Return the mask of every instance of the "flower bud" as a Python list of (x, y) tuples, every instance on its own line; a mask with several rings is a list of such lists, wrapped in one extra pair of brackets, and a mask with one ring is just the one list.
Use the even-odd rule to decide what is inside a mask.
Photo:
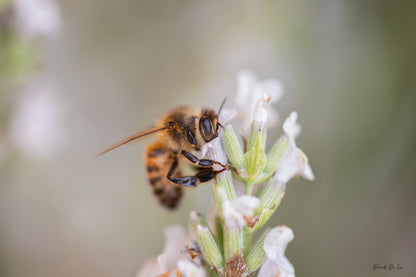
[(192, 211), (190, 213), (190, 222), (193, 228), (196, 229), (197, 226), (203, 224), (205, 224), (203, 219), (201, 215), (198, 212)]
[(284, 155), (288, 147), (289, 141), (288, 137), (283, 135), (279, 139), (275, 144), (272, 149), (267, 156), (267, 161), (264, 170), (264, 174), (268, 177), (276, 171), (279, 165), (280, 161)]
[[(253, 139), (252, 145), (248, 150), (244, 156), (244, 161), (245, 167), (247, 174), (247, 181), (253, 184), (263, 171), (264, 167), (265, 167), (267, 158), (264, 152), (264, 140), (262, 137), (262, 130), (258, 130), (256, 135), (252, 135), (256, 138)], [(256, 132), (255, 130), (251, 132)]]
[(268, 113), (267, 109), (267, 105), (270, 100), (270, 96), (266, 93), (263, 97), (258, 100), (255, 107), (254, 115), (254, 119), (252, 124), (247, 147), (247, 151), (249, 151), (253, 145), (253, 141), (254, 142), (258, 132), (260, 135), (264, 151), (264, 148), (266, 137), (267, 130), (266, 125)]
[(213, 187), (213, 191), (214, 199), (217, 211), (221, 219), (224, 220), (224, 218), (222, 210), (222, 206), (225, 201), (228, 200), (227, 193), (224, 187), (220, 184), (215, 184)]
[(222, 270), (223, 266), (223, 258), (220, 251), (218, 246), (213, 236), (208, 227), (200, 225), (197, 225), (196, 230), (196, 235), (199, 247), (200, 247), (202, 254), (207, 262), (212, 266), (213, 266), (218, 270)]
[(242, 254), (243, 244), (243, 239), (242, 228), (238, 227), (228, 227), (226, 226), (224, 230), (224, 252), (225, 260), (227, 261), (233, 258)]
[(276, 180), (272, 178), (265, 187), (262, 191), (259, 196), (260, 204), (258, 208), (256, 209), (255, 214), (258, 218), (258, 221), (253, 226), (249, 226), (247, 229), (248, 232), (253, 232), (257, 230), (263, 226), (268, 220), (277, 208), (279, 205), (284, 195), (285, 191), (285, 187), (284, 183), (277, 182)]
[(223, 140), (222, 140), (228, 159), (232, 165), (233, 164), (237, 169), (242, 169), (244, 160), (243, 157), (243, 152), (241, 146), (235, 133), (231, 125), (226, 125), (224, 129), (223, 136)]
[[(217, 138), (213, 140), (209, 144), (205, 144), (206, 152), (206, 158), (213, 159), (211, 160), (217, 161), (223, 164), (227, 164), (227, 157), (220, 139)], [(230, 170), (226, 170), (216, 175), (215, 177), (217, 185), (221, 186), (225, 189), (226, 193), (228, 199), (232, 200), (237, 197), (234, 187)]]

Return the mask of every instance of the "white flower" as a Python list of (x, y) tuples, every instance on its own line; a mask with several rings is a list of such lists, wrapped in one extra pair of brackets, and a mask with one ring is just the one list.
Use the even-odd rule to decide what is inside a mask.
[[(202, 158), (205, 157), (214, 160), (223, 164), (227, 164), (228, 160), (228, 159), (220, 139), (222, 136), (222, 131), (220, 131), (220, 133), (218, 137), (205, 144), (201, 147), (201, 150), (197, 153), (198, 157)], [(215, 164), (214, 168), (215, 170), (219, 170), (222, 168), (217, 168)]]
[(190, 260), (187, 254), (183, 251), (189, 239), (184, 229), (180, 226), (174, 225), (165, 229), (165, 236), (166, 242), (162, 253), (157, 258), (146, 261), (135, 277), (164, 276), (201, 277), (205, 277), (204, 269)]
[(271, 277), (275, 276), (284, 277), (295, 277), (294, 267), (293, 266), (284, 255), (284, 253), (288, 243), (293, 240), (294, 236), (293, 231), (289, 227), (285, 226), (278, 226), (270, 231), (267, 235), (265, 239), (263, 248), (266, 254), (266, 259), (259, 271), (258, 277)]
[(43, 36), (47, 38), (56, 38), (60, 32), (62, 23), (58, 5), (54, 0), (14, 0), (13, 3), (17, 17), (17, 26), (24, 36), (31, 37), (36, 37)]
[(287, 149), (281, 161), (274, 177), (276, 179), (281, 182), (286, 183), (292, 178), (298, 174), (302, 175), (305, 179), (313, 180), (314, 176), (311, 168), (308, 163), (308, 159), (306, 155), (296, 146), (295, 139), (299, 134), (301, 129), (300, 125), (296, 123), (297, 117), (297, 112), (292, 112), (288, 118), (284, 121), (283, 127), (285, 134), (289, 139), (289, 144)]
[(40, 158), (49, 158), (55, 154), (61, 149), (65, 142), (65, 132), (63, 120), (64, 114), (64, 108), (54, 88), (51, 84), (41, 79), (34, 81), (26, 86), (19, 94), (11, 118), (11, 134), (13, 142), (20, 151), (29, 157)]
[(199, 266), (187, 259), (182, 259), (178, 261), (178, 268), (179, 270), (182, 274), (182, 276), (187, 277), (204, 277), (206, 276), (205, 271), (201, 266)]
[[(236, 116), (242, 123), (243, 130), (248, 134), (252, 121), (257, 101), (266, 97), (270, 97), (270, 103), (275, 103), (280, 99), (283, 93), (283, 86), (280, 81), (272, 79), (259, 81), (257, 76), (253, 72), (247, 71), (241, 71), (238, 75), (237, 86), (236, 107)], [(277, 112), (268, 107), (268, 124), (272, 125), (276, 123), (278, 117)], [(233, 114), (232, 111), (225, 109), (224, 114)]]
[(149, 259), (142, 265), (139, 271), (136, 275), (136, 277), (145, 277), (156, 276), (162, 273), (163, 271), (162, 266), (158, 263), (156, 259)]
[(270, 97), (268, 94), (264, 94), (262, 97), (257, 100), (254, 113), (254, 121), (261, 123), (265, 123), (267, 122), (268, 114), (268, 109), (267, 111), (268, 106), (269, 105), (267, 105), (271, 98)]
[(227, 109), (225, 108), (224, 110), (223, 108), (218, 116), (218, 121), (223, 125), (224, 125), (230, 121), (232, 119), (237, 116), (238, 112), (236, 109), (232, 109), (232, 108)]
[(244, 195), (239, 197), (234, 200), (225, 200), (222, 206), (223, 215), (225, 219), (226, 226), (232, 227), (243, 226), (246, 224), (246, 220), (254, 215), (254, 211), (260, 204), (260, 200), (254, 196)]
[(157, 257), (157, 261), (162, 267), (163, 271), (171, 270), (176, 268), (178, 262), (181, 257), (181, 253), (185, 246), (187, 241), (186, 231), (180, 226), (175, 225), (169, 227), (165, 229), (165, 236), (166, 242), (162, 254)]

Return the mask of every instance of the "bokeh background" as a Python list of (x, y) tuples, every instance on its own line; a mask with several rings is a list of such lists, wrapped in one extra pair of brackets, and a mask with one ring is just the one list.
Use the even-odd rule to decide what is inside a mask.
[[(145, 260), (160, 253), (164, 242), (163, 229), (172, 224), (187, 225), (189, 210), (197, 210), (206, 214), (211, 204), (211, 185), (201, 185), (197, 190), (189, 190), (178, 212), (166, 212), (154, 200), (146, 183), (142, 152), (148, 140), (122, 148), (98, 159), (92, 158), (98, 151), (124, 137), (149, 126), (166, 111), (178, 105), (217, 107), (226, 95), (228, 108), (233, 106), (238, 70), (252, 69), (262, 78), (278, 78), (285, 84), (284, 96), (276, 106), (282, 119), (293, 110), (298, 111), (302, 132), (296, 143), (307, 153), (316, 177), (314, 183), (299, 179), (290, 181), (286, 196), (269, 225), (288, 225), (295, 231), (295, 240), (288, 245), (287, 256), (294, 265), (298, 276), (416, 276), (415, 168), (416, 114), (416, 1), (333, 0), (293, 1), (193, 1), (25, 0), (2, 0), (0, 6), (0, 276), (133, 276)], [(401, 271), (373, 270), (374, 264), (401, 264)], [(283, 132), (280, 126), (270, 132), (271, 143)]]

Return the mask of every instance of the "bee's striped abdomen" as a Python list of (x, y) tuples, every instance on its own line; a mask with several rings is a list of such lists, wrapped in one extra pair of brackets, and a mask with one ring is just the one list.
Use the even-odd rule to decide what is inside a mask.
[[(169, 149), (167, 144), (160, 140), (156, 140), (148, 145), (146, 149), (146, 157), (147, 173), (150, 185), (154, 194), (158, 199), (161, 204), (167, 208), (172, 209), (176, 208), (179, 203), (183, 193), (183, 189), (179, 186), (173, 183), (167, 179), (167, 175), (175, 159), (174, 153)], [(174, 174), (180, 174), (179, 169)]]

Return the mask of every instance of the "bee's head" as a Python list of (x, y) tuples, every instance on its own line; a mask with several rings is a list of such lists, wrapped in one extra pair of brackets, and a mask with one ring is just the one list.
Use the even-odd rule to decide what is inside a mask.
[(217, 137), (218, 137), (218, 128), (223, 126), (218, 122), (219, 113), (220, 114), (226, 100), (226, 98), (225, 97), (221, 104), (219, 109), (217, 113), (213, 110), (209, 109), (203, 109), (201, 113), (201, 116), (199, 120), (199, 130), (205, 142), (208, 142), (212, 140)]
[(199, 119), (199, 130), (201, 135), (205, 142), (208, 142), (212, 140), (218, 136), (218, 129), (220, 125), (218, 122), (218, 115), (214, 110), (208, 109), (203, 109), (201, 115)]

